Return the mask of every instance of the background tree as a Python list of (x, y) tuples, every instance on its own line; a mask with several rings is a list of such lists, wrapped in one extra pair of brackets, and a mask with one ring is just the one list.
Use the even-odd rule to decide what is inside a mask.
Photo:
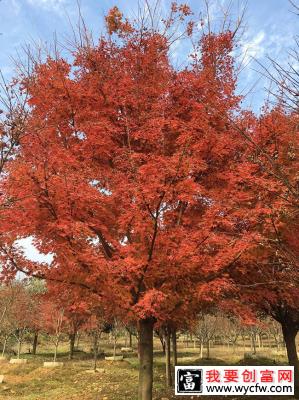
[(31, 297), (27, 286), (22, 282), (16, 282), (10, 286), (10, 295), (12, 300), (9, 312), (9, 314), (7, 314), (8, 322), (11, 328), (12, 333), (17, 342), (17, 357), (20, 358), (23, 343), (26, 335), (29, 331), (32, 324), (34, 320), (37, 316), (35, 313), (36, 305), (33, 298)]
[(49, 337), (53, 343), (54, 347), (53, 362), (57, 362), (57, 350), (63, 334), (63, 328), (65, 323), (64, 310), (59, 304), (55, 304), (54, 299), (47, 297), (49, 298), (44, 298), (41, 306), (42, 324), (42, 328), (43, 332), (49, 335)]
[(246, 252), (236, 267), (234, 279), (239, 282), (242, 292), (248, 304), (252, 301), (252, 306), (271, 316), (281, 324), (284, 338), (287, 348), (289, 363), (295, 367), (295, 384), (297, 397), (299, 388), (298, 362), (295, 339), (298, 329), (298, 315), (296, 311), (298, 304), (298, 216), (298, 141), (298, 115), (292, 111), (288, 112), (281, 105), (270, 109), (265, 109), (264, 113), (250, 125), (253, 130), (252, 139), (255, 145), (246, 151), (242, 172), (237, 174), (236, 190), (239, 192), (241, 181), (243, 185), (244, 198), (243, 203), (250, 204), (257, 210), (254, 220), (246, 219), (243, 223), (251, 224), (259, 234), (259, 239), (253, 242), (251, 251)]

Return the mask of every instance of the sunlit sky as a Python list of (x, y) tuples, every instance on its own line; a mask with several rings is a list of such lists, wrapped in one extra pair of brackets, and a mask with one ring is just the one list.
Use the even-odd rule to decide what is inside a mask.
[[(71, 24), (77, 25), (78, 17), (78, 1), (80, 5), (81, 13), (88, 28), (92, 31), (95, 38), (104, 30), (103, 19), (108, 10), (116, 4), (126, 16), (134, 16), (138, 5), (137, 0), (44, 0), (1, 0), (0, 7), (1, 26), (0, 31), (0, 67), (5, 78), (9, 79), (14, 73), (14, 65), (13, 58), (16, 58), (18, 53), (22, 53), (22, 46), (29, 42), (43, 42), (52, 43), (55, 34), (59, 41), (63, 42), (65, 37), (71, 35)], [(269, 83), (263, 75), (258, 72), (262, 70), (259, 64), (269, 66), (269, 57), (282, 64), (286, 64), (288, 59), (288, 52), (294, 44), (294, 36), (299, 34), (299, 17), (295, 15), (294, 10), (288, 0), (248, 0), (246, 8), (244, 23), (246, 29), (241, 39), (239, 53), (243, 54), (246, 66), (241, 75), (239, 89), (243, 93), (249, 93), (244, 104), (258, 111), (266, 96), (266, 89)], [(210, 12), (212, 21), (216, 23), (221, 13), (221, 7), (230, 0), (210, 0), (211, 5)], [(196, 17), (204, 10), (203, 0), (190, 0), (183, 2), (191, 6)], [(178, 65), (186, 53), (186, 48), (183, 42), (176, 47), (173, 56)], [(34, 259), (40, 259), (38, 254), (28, 239), (25, 246), (28, 256)], [(233, 4), (233, 13), (232, 18), (236, 18), (238, 8), (241, 9), (244, 2), (236, 0), (232, 0)], [(166, 11), (170, 7), (171, 1), (167, 0), (161, 0), (161, 8)], [(150, 4), (157, 0), (148, 0)]]
[[(55, 32), (60, 41), (71, 32), (70, 22), (76, 24), (78, 17), (78, 1), (80, 4), (81, 12), (88, 28), (92, 30), (96, 38), (103, 29), (103, 18), (109, 8), (116, 5), (127, 15), (133, 16), (139, 4), (137, 0), (23, 0), (2, 0), (0, 4), (1, 28), (0, 44), (1, 48), (0, 55), (0, 64), (2, 72), (8, 77), (12, 75), (14, 67), (12, 59), (25, 43), (34, 41), (52, 43)], [(247, 8), (244, 21), (246, 29), (241, 41), (241, 49), (246, 56), (245, 61), (248, 66), (242, 75), (241, 87), (245, 92), (254, 87), (247, 100), (247, 104), (252, 104), (255, 109), (260, 106), (265, 95), (263, 89), (267, 84), (264, 79), (255, 72), (259, 67), (256, 62), (249, 60), (255, 59), (263, 64), (268, 65), (267, 55), (282, 63), (287, 61), (287, 53), (294, 43), (294, 36), (299, 33), (299, 17), (295, 15), (294, 10), (288, 0), (247, 0)], [(238, 5), (241, 10), (245, 0), (209, 0), (211, 4), (211, 17), (215, 19), (219, 18), (221, 7), (231, 1), (234, 5), (233, 19), (235, 18)], [(204, 9), (203, 0), (190, 0), (184, 2), (190, 5), (196, 16)], [(168, 0), (160, 0), (162, 9), (167, 10), (172, 2)], [(177, 47), (175, 55), (179, 60), (180, 54), (180, 47)], [(157, 0), (149, 0), (150, 5)]]

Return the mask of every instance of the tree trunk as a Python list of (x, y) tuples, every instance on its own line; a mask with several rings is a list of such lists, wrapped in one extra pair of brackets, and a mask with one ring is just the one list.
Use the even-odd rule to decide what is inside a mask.
[(129, 347), (132, 348), (132, 335), (130, 331), (129, 332)]
[(256, 337), (257, 337), (258, 348), (261, 349), (261, 337), (259, 333), (258, 333)]
[(94, 370), (96, 373), (97, 368), (97, 364), (98, 350), (98, 334), (97, 330), (94, 334), (93, 352), (94, 354)]
[(152, 400), (153, 373), (153, 333), (154, 319), (148, 318), (139, 321), (138, 327), (139, 333), (139, 379), (138, 396), (138, 400)]
[(34, 332), (34, 335), (32, 347), (32, 354), (35, 355), (36, 355), (37, 348), (38, 342), (38, 332)]
[(262, 334), (259, 334), (260, 342), (260, 346), (263, 350), (264, 347), (264, 343), (263, 336)]
[(75, 345), (76, 333), (72, 333), (70, 334), (69, 335), (69, 346), (70, 344), (69, 358), (70, 360), (73, 359)]
[(163, 355), (167, 354), (166, 353), (165, 350), (165, 338), (163, 334), (163, 332), (162, 334), (160, 330), (158, 333), (157, 331), (158, 335), (162, 348)]
[(113, 355), (114, 359), (116, 356), (116, 345), (117, 341), (116, 334), (114, 336), (114, 340)]
[(169, 329), (166, 329), (165, 332), (165, 345), (166, 355), (165, 359), (166, 375), (166, 386), (171, 388), (172, 384), (171, 363), (171, 358), (170, 339), (170, 333)]
[(256, 354), (256, 340), (255, 335), (253, 332), (251, 336), (252, 344), (252, 348), (253, 354)]
[(18, 360), (20, 358), (21, 350), (21, 348), (22, 342), (20, 338), (18, 341), (17, 356)]
[(200, 359), (204, 358), (203, 357), (203, 341), (204, 340), (200, 339)]
[(173, 364), (174, 370), (177, 363), (177, 338), (176, 331), (177, 330), (173, 329), (172, 334), (172, 343), (173, 359)]
[(76, 348), (79, 349), (80, 335), (81, 337), (80, 333), (77, 333), (77, 341)]
[(140, 363), (140, 339), (141, 338), (137, 337), (137, 352), (138, 360)]
[(3, 357), (4, 357), (6, 348), (6, 344), (7, 344), (8, 337), (6, 336), (3, 343), (2, 356)]
[(56, 341), (55, 344), (54, 355), (53, 359), (54, 363), (55, 363), (57, 359), (57, 355), (58, 341)]
[(208, 338), (207, 343), (207, 359), (210, 359), (210, 341)]
[(296, 341), (295, 341), (298, 330), (288, 326), (289, 325), (282, 325), (283, 337), (285, 342), (289, 364), (289, 365), (294, 366), (294, 387), (295, 397), (299, 399), (299, 364), (296, 346)]

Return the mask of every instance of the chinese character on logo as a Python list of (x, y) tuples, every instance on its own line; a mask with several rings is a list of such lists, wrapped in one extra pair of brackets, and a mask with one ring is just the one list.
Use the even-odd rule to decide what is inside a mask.
[(249, 383), (250, 382), (256, 382), (256, 370), (247, 370), (247, 369), (243, 371), (241, 375), (243, 376), (243, 382)]
[(208, 383), (212, 383), (215, 382), (220, 383), (220, 372), (218, 370), (212, 369), (214, 370), (210, 370), (206, 371), (206, 379)]
[(265, 371), (260, 371), (261, 377), (261, 382), (266, 383), (272, 382), (271, 383), (274, 381), (273, 378), (274, 371), (272, 370), (263, 370)]
[(278, 382), (286, 381), (287, 382), (292, 382), (292, 371), (290, 370), (278, 370)]
[(177, 370), (176, 381), (176, 390), (178, 394), (183, 393), (202, 393), (202, 370), (200, 369), (183, 368)]
[(225, 370), (224, 373), (224, 382), (238, 382), (238, 370)]
[(185, 390), (193, 390), (195, 386), (195, 382), (193, 380), (193, 376), (198, 376), (190, 373), (192, 372), (188, 371), (187, 370), (186, 374), (180, 377), (180, 381), (181, 381), (185, 382), (183, 383)]

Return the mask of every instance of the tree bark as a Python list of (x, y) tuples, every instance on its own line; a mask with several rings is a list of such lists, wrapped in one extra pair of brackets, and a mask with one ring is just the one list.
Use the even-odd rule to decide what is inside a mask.
[(159, 338), (162, 348), (163, 355), (167, 354), (165, 352), (165, 338), (161, 330), (156, 332)]
[(114, 339), (113, 352), (113, 356), (115, 359), (116, 355), (116, 344), (117, 342), (116, 333), (114, 335)]
[(261, 335), (259, 332), (256, 336), (257, 338), (257, 344), (260, 350), (262, 348)]
[(6, 348), (7, 340), (8, 340), (8, 336), (5, 336), (4, 342), (3, 342), (2, 357), (4, 357)]
[(252, 333), (251, 336), (252, 346), (252, 350), (253, 354), (256, 354), (256, 340), (255, 333)]
[(77, 350), (79, 349), (80, 335), (81, 337), (80, 333), (77, 333), (77, 342), (76, 346)]
[(36, 355), (38, 342), (38, 332), (34, 332), (33, 342), (32, 347), (32, 354), (35, 355)]
[(246, 339), (244, 335), (242, 335), (243, 350), (245, 353), (246, 349)]
[(70, 334), (69, 335), (69, 342), (70, 346), (69, 357), (70, 360), (73, 359), (75, 345), (76, 333), (72, 333)]
[(264, 346), (262, 334), (260, 333), (258, 334), (259, 340), (259, 348), (263, 349)]
[(139, 321), (138, 327), (139, 335), (139, 379), (138, 396), (138, 400), (152, 400), (153, 373), (153, 333), (154, 319), (148, 318)]
[(186, 346), (188, 349), (189, 345), (189, 335), (187, 332), (186, 337)]
[(165, 359), (165, 364), (166, 370), (165, 368), (166, 376), (166, 386), (171, 388), (172, 384), (171, 363), (171, 359), (170, 336), (170, 332), (168, 328), (166, 328), (165, 331), (165, 348), (166, 352)]
[(208, 339), (207, 342), (207, 359), (210, 359), (210, 339)]
[(173, 359), (173, 364), (174, 370), (177, 363), (177, 336), (176, 331), (177, 330), (173, 329), (172, 334), (172, 343)]
[(17, 358), (19, 359), (20, 358), (21, 350), (22, 341), (19, 337), (17, 351)]
[(203, 357), (203, 341), (204, 340), (200, 339), (200, 359), (204, 358)]
[(53, 359), (54, 363), (55, 363), (57, 359), (57, 355), (58, 341), (55, 342), (54, 355)]
[(299, 364), (296, 346), (296, 341), (295, 341), (298, 330), (296, 328), (288, 326), (289, 325), (282, 325), (283, 337), (285, 342), (289, 364), (289, 365), (294, 366), (294, 393), (296, 398), (299, 398)]
[(132, 335), (130, 331), (129, 332), (129, 347), (132, 348)]
[(96, 373), (97, 367), (98, 350), (98, 337), (99, 339), (98, 331), (94, 332), (94, 341), (93, 345), (94, 361), (94, 370)]

